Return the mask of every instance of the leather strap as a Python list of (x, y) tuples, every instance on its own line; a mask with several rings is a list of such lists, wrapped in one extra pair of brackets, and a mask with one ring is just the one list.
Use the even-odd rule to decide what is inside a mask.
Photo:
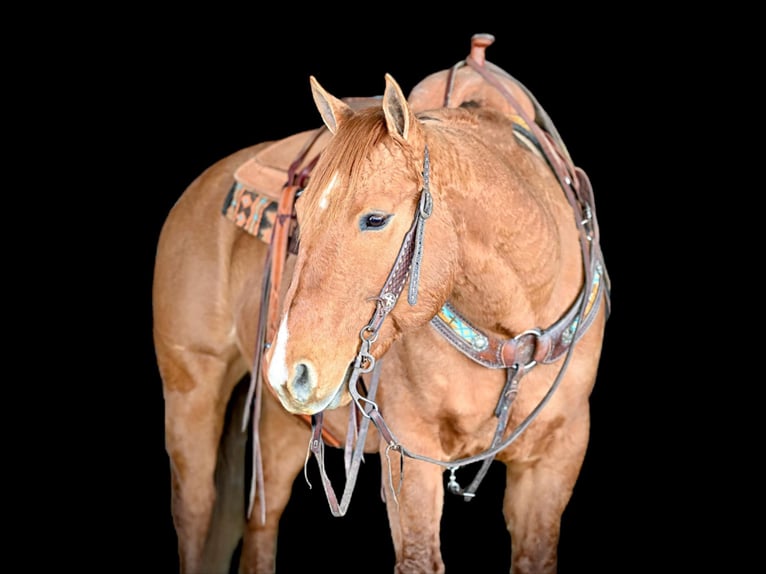
[[(602, 279), (603, 275), (603, 265), (600, 258), (593, 260), (592, 285), (588, 291), (583, 290), (575, 303), (561, 319), (545, 330), (532, 329), (519, 334), (509, 339), (503, 339), (485, 334), (475, 327), (447, 302), (431, 321), (431, 325), (449, 342), (458, 350), (476, 362), (488, 368), (508, 368), (516, 364), (526, 365), (532, 362), (543, 363), (552, 363), (561, 358), (570, 346), (580, 339), (595, 317), (606, 292), (605, 283)], [(578, 324), (578, 316), (583, 298), (587, 296), (586, 313), (582, 326)]]
[[(506, 382), (499, 398), (494, 414), (498, 418), (495, 433), (490, 444), (490, 448), (497, 446), (501, 441), (508, 423), (512, 404), (517, 394), (520, 380), (524, 373), (525, 367), (518, 364), (506, 371)], [(450, 469), (451, 472), (448, 487), (451, 493), (463, 496), (467, 502), (474, 497), (475, 493), (489, 469), (494, 459), (493, 457), (485, 457), (472, 482), (465, 489), (461, 488), (455, 477), (455, 468)]]
[[(261, 523), (265, 523), (266, 516), (262, 459), (259, 434), (262, 397), (263, 380), (266, 376), (268, 366), (264, 358), (265, 344), (272, 340), (278, 327), (279, 299), (279, 292), (294, 220), (294, 203), (318, 157), (318, 155), (302, 169), (298, 171), (310, 150), (325, 128), (320, 128), (306, 142), (288, 170), (288, 178), (281, 192), (278, 209), (264, 266), (254, 359), (249, 388), (246, 399), (241, 430), (245, 431), (252, 414), (252, 473), (247, 515), (251, 517), (257, 491), (261, 492), (259, 512)], [(327, 440), (334, 446), (338, 446), (340, 442), (328, 433)]]
[[(308, 462), (309, 454), (313, 454), (316, 458), (324, 490), (333, 516), (338, 517), (344, 516), (350, 502), (363, 458), (365, 442), (370, 422), (369, 411), (377, 409), (374, 401), (379, 381), (382, 361), (378, 361), (372, 371), (370, 387), (367, 391), (367, 398), (368, 402), (362, 409), (363, 416), (357, 430), (357, 409), (361, 409), (354, 400), (350, 405), (351, 413), (346, 450), (347, 455), (345, 460), (346, 470), (346, 479), (341, 500), (339, 501), (325, 468), (323, 429), (323, 411), (312, 416), (312, 435), (306, 460)], [(356, 380), (356, 384), (363, 384), (361, 378)], [(355, 441), (350, 438), (353, 434), (357, 435)]]

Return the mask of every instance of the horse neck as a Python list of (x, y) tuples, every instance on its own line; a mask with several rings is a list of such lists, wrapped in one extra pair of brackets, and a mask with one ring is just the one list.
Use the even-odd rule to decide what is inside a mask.
[[(582, 284), (582, 270), (578, 236), (572, 210), (556, 179), (541, 159), (513, 142), (499, 146), (504, 160), (498, 163), (503, 177), (466, 166), (465, 158), (455, 158), (450, 178), (462, 173), (475, 180), (449, 183), (446, 201), (462, 240), (454, 284), (449, 299), (465, 316), (480, 325), (510, 334), (535, 326), (544, 327), (558, 319), (575, 300)], [(486, 158), (476, 157), (472, 165), (486, 164)], [(437, 181), (438, 158), (433, 158), (434, 177)]]

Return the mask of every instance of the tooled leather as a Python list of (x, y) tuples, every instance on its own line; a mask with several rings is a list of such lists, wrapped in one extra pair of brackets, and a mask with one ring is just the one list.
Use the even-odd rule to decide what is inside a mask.
[[(527, 332), (508, 339), (496, 337), (482, 333), (486, 338), (486, 347), (478, 350), (457, 333), (437, 314), (431, 321), (431, 325), (449, 342), (457, 349), (476, 362), (488, 368), (509, 368), (516, 364), (526, 365), (533, 361), (540, 363), (553, 363), (566, 353), (571, 345), (578, 341), (585, 333), (599, 310), (601, 301), (605, 299), (606, 287), (603, 275), (603, 266), (600, 257), (593, 262), (593, 283), (587, 292), (583, 291), (569, 311), (551, 326), (537, 333)], [(482, 332), (446, 302), (445, 307), (449, 308), (451, 314), (477, 332)], [(582, 299), (586, 295), (591, 302), (581, 324), (575, 322), (580, 314)], [(567, 339), (566, 334), (573, 331), (573, 338)]]

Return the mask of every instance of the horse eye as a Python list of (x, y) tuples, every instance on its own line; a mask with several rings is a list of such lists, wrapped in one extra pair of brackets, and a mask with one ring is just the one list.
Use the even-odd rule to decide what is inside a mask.
[(371, 213), (361, 217), (360, 222), (360, 229), (363, 231), (373, 229), (383, 229), (388, 223), (391, 216), (387, 214), (375, 213)]

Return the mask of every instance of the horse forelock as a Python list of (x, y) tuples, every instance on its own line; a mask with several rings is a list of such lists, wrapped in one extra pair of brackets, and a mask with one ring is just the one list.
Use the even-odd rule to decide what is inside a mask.
[(422, 161), (422, 149), (419, 158), (415, 149), (411, 150), (405, 149), (398, 140), (389, 137), (382, 108), (372, 107), (360, 111), (345, 121), (326, 147), (311, 179), (310, 186), (302, 201), (305, 201), (304, 212), (307, 219), (318, 217), (324, 220), (334, 220), (347, 210), (360, 184), (361, 166), (373, 156), (373, 152), (381, 145), (397, 146), (402, 150), (408, 164), (407, 168), (419, 169), (418, 162)]

